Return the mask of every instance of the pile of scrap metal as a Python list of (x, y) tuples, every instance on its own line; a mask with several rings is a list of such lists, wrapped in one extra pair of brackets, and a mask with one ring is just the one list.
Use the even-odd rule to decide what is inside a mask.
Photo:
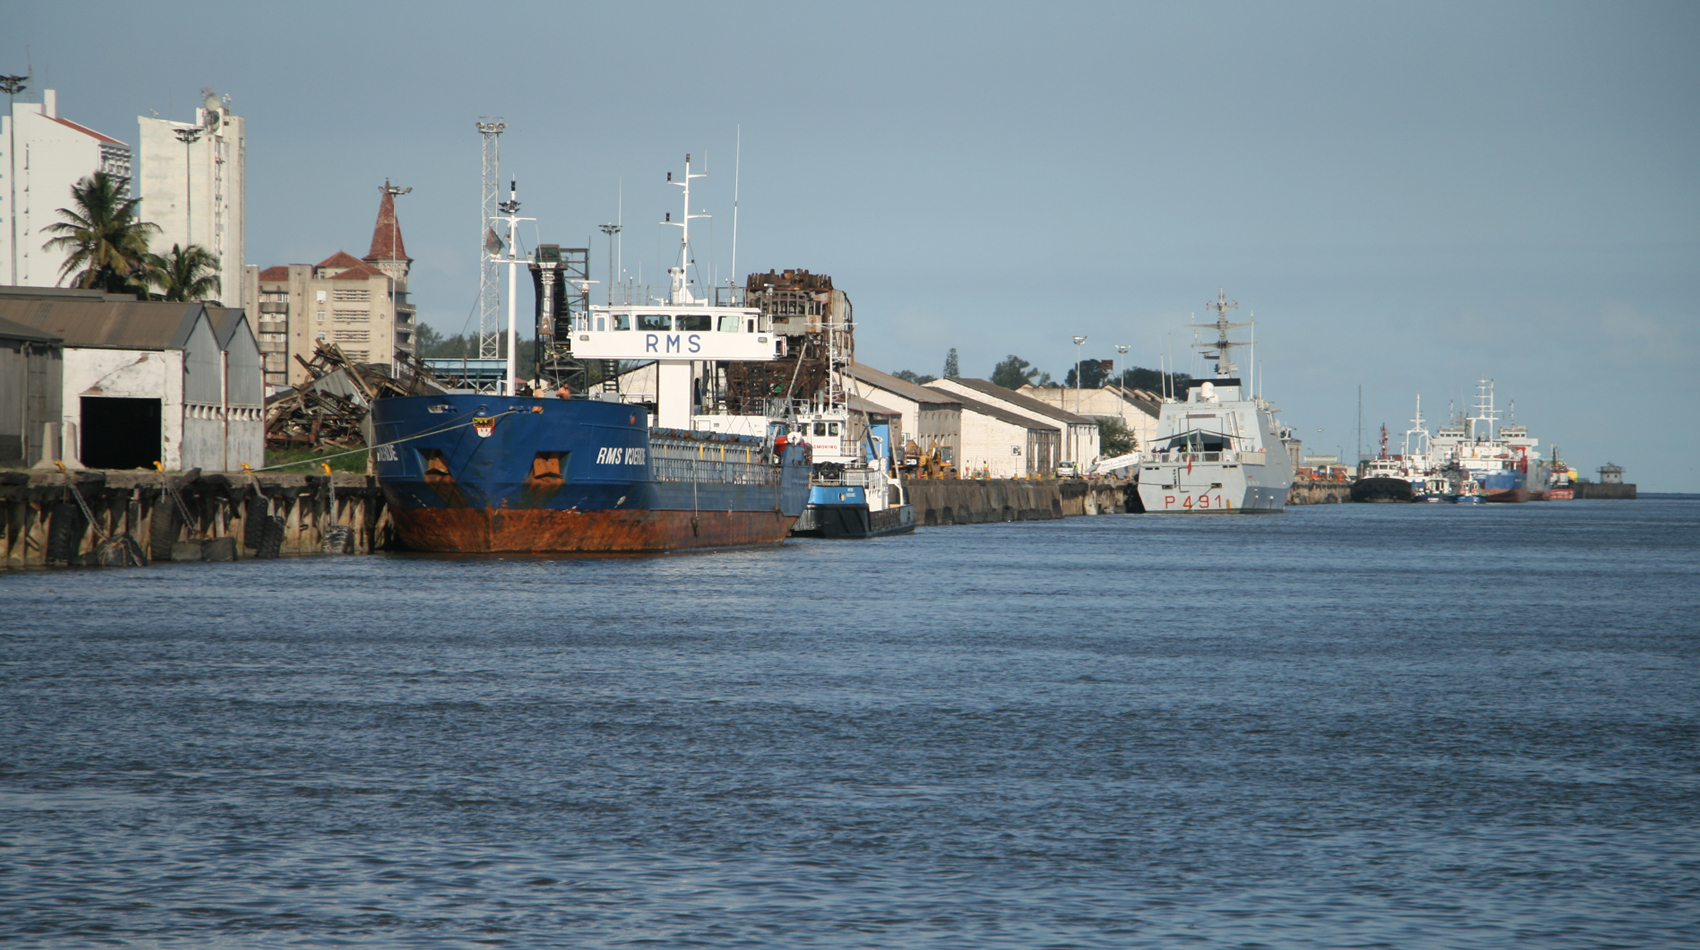
[(349, 359), (336, 344), (319, 343), (311, 361), (295, 357), (310, 377), (306, 383), (267, 398), (266, 441), (268, 448), (357, 448), (371, 443), (369, 408), (374, 399), (392, 396), (439, 394), (449, 390), (417, 360), (403, 357), (392, 374), (390, 366), (358, 363)]
[(828, 387), (829, 375), (840, 370), (854, 359), (854, 324), (851, 304), (844, 292), (834, 289), (831, 276), (794, 269), (747, 275), (743, 302), (762, 311), (772, 332), (782, 340), (778, 357), (767, 362), (729, 362), (723, 365), (726, 376), (725, 401), (733, 414), (783, 415), (794, 402), (809, 402)]

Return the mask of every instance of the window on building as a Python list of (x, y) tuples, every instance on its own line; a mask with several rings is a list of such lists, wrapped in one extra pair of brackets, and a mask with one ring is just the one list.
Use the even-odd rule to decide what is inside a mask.
[(316, 302), (321, 303), (326, 302), (326, 291), (321, 289), (316, 292)]
[(342, 343), (354, 342), (365, 343), (370, 341), (370, 331), (363, 329), (354, 330), (348, 329), (336, 329), (333, 335), (335, 342)]
[(316, 311), (316, 318), (318, 323), (323, 323), (325, 319), (325, 311), (321, 309), (321, 310)]
[(343, 323), (360, 322), (367, 322), (369, 315), (366, 310), (343, 309), (335, 309), (332, 314), (335, 322)]
[(370, 293), (369, 289), (339, 289), (334, 290), (334, 299), (337, 301), (366, 301), (370, 299)]
[(317, 339), (319, 342), (323, 342), (327, 340), (327, 335), (326, 331), (320, 330), (317, 334)]

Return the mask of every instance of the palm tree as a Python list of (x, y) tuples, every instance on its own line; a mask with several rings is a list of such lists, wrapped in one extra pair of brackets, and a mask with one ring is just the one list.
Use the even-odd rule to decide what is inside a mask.
[(62, 278), (81, 268), (72, 286), (87, 289), (101, 289), (114, 293), (137, 293), (146, 271), (148, 234), (159, 231), (158, 226), (138, 219), (136, 213), (140, 199), (123, 197), (125, 181), (101, 171), (80, 180), (72, 188), (73, 208), (62, 208), (57, 211), (65, 220), (50, 225), (45, 229), (58, 235), (44, 244), (44, 248), (72, 250), (61, 271)]
[(221, 291), (221, 282), (218, 272), (220, 265), (219, 259), (200, 245), (192, 244), (185, 247), (174, 244), (166, 255), (146, 254), (144, 282), (162, 292), (164, 301), (204, 301)]

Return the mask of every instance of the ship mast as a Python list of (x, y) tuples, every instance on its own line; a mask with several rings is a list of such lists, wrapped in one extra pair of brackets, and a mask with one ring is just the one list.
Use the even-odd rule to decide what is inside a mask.
[(1238, 308), (1238, 303), (1227, 301), (1225, 297), (1225, 288), (1219, 288), (1218, 301), (1206, 303), (1206, 308), (1217, 312), (1216, 321), (1208, 324), (1188, 324), (1196, 328), (1212, 328), (1218, 331), (1218, 339), (1213, 343), (1193, 343), (1194, 347), (1204, 351), (1215, 350), (1201, 354), (1207, 359), (1214, 359), (1216, 363), (1215, 371), (1218, 378), (1232, 378), (1237, 371), (1237, 367), (1230, 358), (1231, 348), (1247, 344), (1230, 341), (1228, 334), (1231, 329), (1253, 325), (1251, 321), (1241, 322), (1230, 322), (1227, 311)]
[(689, 221), (694, 218), (708, 218), (707, 214), (691, 215), (690, 210), (690, 183), (692, 179), (706, 177), (706, 174), (693, 174), (690, 170), (690, 154), (685, 155), (685, 171), (682, 181), (674, 181), (671, 171), (667, 175), (668, 182), (680, 186), (683, 190), (683, 213), (680, 222), (672, 222), (669, 214), (662, 224), (681, 227), (681, 246), (679, 266), (668, 270), (671, 280), (671, 303), (675, 305), (692, 304), (697, 302), (688, 289), (687, 270), (691, 263), (689, 239)]
[(522, 258), (517, 256), (517, 224), (521, 221), (535, 221), (535, 218), (519, 217), (520, 203), (517, 198), (517, 181), (510, 180), (510, 198), (497, 206), (501, 214), (493, 220), (506, 221), (508, 238), (506, 259), (500, 258), (500, 240), (490, 249), (491, 259), (498, 265), (505, 265), (508, 269), (507, 318), (507, 333), (508, 341), (505, 370), (506, 385), (505, 394), (511, 397), (517, 393), (517, 331), (516, 296), (517, 266), (532, 262), (531, 256)]

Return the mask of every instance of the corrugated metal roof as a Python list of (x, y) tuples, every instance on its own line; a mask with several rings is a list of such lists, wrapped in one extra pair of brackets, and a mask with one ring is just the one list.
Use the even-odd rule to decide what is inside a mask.
[(879, 405), (858, 395), (852, 393), (846, 396), (846, 405), (851, 411), (866, 414), (901, 415), (896, 410), (892, 410)]
[(984, 394), (993, 399), (1002, 401), (1018, 406), (1071, 425), (1092, 426), (1096, 422), (1087, 418), (1051, 405), (1016, 391), (1010, 390), (987, 380), (967, 378), (955, 378), (950, 381)]
[(127, 300), (95, 300), (87, 298), (0, 298), (0, 317), (59, 337), (67, 347), (162, 350), (183, 348), (205, 308), (201, 303), (162, 302)]
[(859, 363), (851, 363), (844, 371), (852, 377), (882, 389), (888, 390), (917, 403), (940, 405), (960, 404), (961, 400), (958, 396), (908, 382)]
[(25, 325), (4, 319), (0, 319), (0, 338), (52, 343), (62, 343), (61, 338)]
[(230, 341), (246, 317), (246, 312), (242, 308), (209, 307), (207, 311), (213, 327), (217, 341), (221, 349), (228, 350)]
[(960, 403), (964, 410), (976, 412), (1024, 429), (1038, 429), (1056, 432), (1056, 428), (1021, 415), (1013, 411), (991, 403), (982, 402), (959, 394), (953, 394), (956, 401)]

